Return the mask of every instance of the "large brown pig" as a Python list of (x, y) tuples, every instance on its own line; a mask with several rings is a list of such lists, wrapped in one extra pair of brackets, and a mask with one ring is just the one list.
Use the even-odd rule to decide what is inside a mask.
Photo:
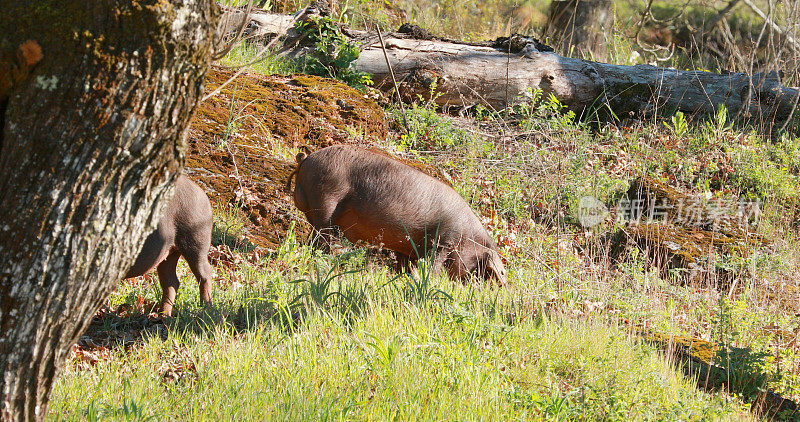
[(208, 260), (208, 253), (211, 245), (212, 223), (212, 209), (208, 198), (201, 188), (182, 174), (177, 180), (174, 194), (162, 215), (156, 230), (146, 238), (142, 249), (133, 265), (128, 271), (124, 278), (140, 276), (157, 266), (159, 278), (162, 289), (161, 312), (170, 316), (180, 283), (176, 273), (177, 260), (183, 255), (200, 285), (200, 295), (203, 302), (208, 305), (211, 301), (211, 266)]
[(360, 240), (395, 251), (401, 265), (418, 260), (429, 252), (433, 252), (433, 270), (437, 272), (444, 268), (451, 277), (463, 280), (473, 274), (487, 279), (494, 278), (501, 284), (506, 284), (506, 271), (494, 241), (469, 206), (453, 188), (419, 170), (382, 154), (351, 146), (337, 145), (322, 149), (308, 155), (301, 153), (297, 155), (296, 184), (293, 200), (323, 240), (328, 243), (337, 226), (347, 239), (353, 242)]

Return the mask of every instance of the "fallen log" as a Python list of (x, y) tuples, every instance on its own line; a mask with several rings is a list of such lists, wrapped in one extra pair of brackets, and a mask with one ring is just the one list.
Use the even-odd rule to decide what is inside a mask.
[[(533, 91), (540, 90), (546, 95), (553, 94), (566, 106), (583, 118), (596, 116), (602, 119), (645, 118), (668, 115), (680, 111), (691, 117), (714, 114), (720, 105), (724, 105), (729, 114), (765, 130), (783, 129), (795, 114), (800, 90), (782, 85), (779, 71), (752, 75), (725, 72), (689, 71), (645, 65), (626, 66), (610, 64), (560, 56), (550, 51), (532, 38), (518, 36), (485, 43), (465, 43), (433, 36), (417, 27), (405, 25), (406, 30), (384, 34), (386, 58), (377, 33), (342, 28), (342, 33), (361, 46), (361, 54), (354, 63), (354, 70), (371, 74), (376, 87), (391, 96), (395, 93), (386, 57), (394, 70), (400, 94), (404, 99), (431, 98), (431, 91), (435, 87), (434, 102), (443, 107), (464, 107), (480, 104), (497, 111), (531, 97)], [(250, 38), (279, 33), (288, 24), (287, 16), (256, 10), (251, 15)], [(298, 58), (310, 51), (289, 32), (288, 39), (293, 41), (284, 53)], [(309, 20), (316, 8), (310, 7), (298, 19)]]

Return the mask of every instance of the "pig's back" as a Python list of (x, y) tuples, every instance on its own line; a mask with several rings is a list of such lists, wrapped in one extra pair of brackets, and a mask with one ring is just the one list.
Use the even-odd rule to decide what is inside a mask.
[[(463, 237), (483, 236), (483, 227), (469, 206), (453, 188), (441, 181), (417, 169), (382, 154), (350, 146), (333, 146), (318, 151), (310, 155), (302, 165), (307, 165), (317, 173), (319, 183), (327, 185), (332, 195), (343, 195), (338, 201), (345, 203), (347, 209), (359, 217), (351, 219), (362, 227), (372, 228), (381, 227), (385, 230), (384, 236), (399, 237), (410, 235), (416, 242), (424, 236), (430, 237), (434, 235), (451, 243)], [(355, 224), (346, 224), (342, 229), (346, 232), (349, 226), (356, 231)], [(364, 231), (355, 236), (367, 241)]]

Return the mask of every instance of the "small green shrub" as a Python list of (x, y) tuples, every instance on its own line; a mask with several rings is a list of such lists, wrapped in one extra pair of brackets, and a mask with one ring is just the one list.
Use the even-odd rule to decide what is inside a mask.
[(683, 112), (677, 111), (670, 119), (671, 124), (664, 122), (664, 125), (671, 130), (674, 135), (680, 138), (687, 134), (688, 130), (688, 123), (685, 116)]
[(567, 130), (576, 128), (576, 117), (575, 113), (567, 108), (556, 96), (551, 93), (545, 97), (541, 89), (529, 89), (528, 94), (530, 100), (516, 105), (511, 109), (512, 113), (521, 115), (520, 126), (525, 130)]
[(730, 131), (733, 127), (731, 120), (729, 118), (727, 109), (724, 104), (719, 104), (716, 113), (705, 121), (703, 129), (706, 136), (716, 141), (721, 140), (724, 134)]
[(296, 28), (299, 34), (308, 42), (314, 45), (314, 50), (303, 57), (304, 72), (314, 75), (339, 79), (352, 86), (358, 87), (372, 85), (371, 76), (365, 73), (356, 71), (353, 67), (353, 62), (359, 58), (359, 48), (350, 42), (348, 38), (342, 34), (336, 22), (329, 18), (324, 17), (297, 23)]
[(432, 151), (452, 150), (467, 143), (470, 139), (469, 133), (462, 129), (455, 126), (451, 118), (438, 114), (435, 105), (426, 105), (415, 103), (404, 110), (395, 110), (393, 114), (396, 121), (405, 127), (405, 133), (400, 134), (396, 143), (397, 147), (403, 150)]

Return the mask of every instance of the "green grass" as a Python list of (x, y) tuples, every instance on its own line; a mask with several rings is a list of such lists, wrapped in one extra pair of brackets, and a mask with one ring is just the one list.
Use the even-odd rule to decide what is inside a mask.
[[(110, 419), (115, 420), (387, 420), (512, 420), (715, 420), (742, 417), (742, 405), (721, 396), (698, 392), (692, 382), (677, 373), (655, 349), (631, 336), (624, 327), (604, 323), (601, 318), (572, 318), (546, 312), (546, 296), (535, 294), (546, 286), (517, 273), (513, 288), (501, 290), (466, 286), (435, 278), (428, 287), (448, 294), (424, 301), (409, 299), (409, 280), (395, 277), (382, 267), (365, 264), (363, 254), (357, 253), (339, 260), (313, 255), (307, 247), (289, 243), (277, 256), (225, 277), (214, 292), (215, 308), (208, 315), (198, 308), (196, 285), (183, 267), (184, 286), (178, 296), (178, 317), (167, 324), (167, 340), (145, 334), (139, 344), (130, 350), (113, 350), (109, 358), (87, 368), (76, 360), (68, 365), (57, 384), (50, 406), (50, 420)], [(113, 304), (142, 294), (154, 301), (157, 291), (127, 284), (114, 295)], [(330, 296), (312, 292), (323, 280), (331, 283), (321, 289)], [(286, 271), (269, 270), (280, 263)], [(241, 273), (254, 270), (252, 278)]]
[(298, 72), (299, 68), (296, 62), (290, 58), (280, 57), (268, 51), (262, 52), (264, 46), (255, 44), (237, 44), (224, 58), (219, 61), (220, 65), (232, 67), (236, 68), (246, 66), (249, 72), (264, 74), (290, 74)]
[[(595, 130), (552, 112), (557, 106), (517, 110), (502, 120), (490, 116), (478, 123), (490, 134), (492, 125), (501, 125), (514, 142), (492, 137), (459, 120), (411, 107), (412, 133), (388, 140), (387, 146), (403, 149), (445, 169), (497, 239), (508, 262), (510, 285), (501, 289), (456, 283), (421, 272), (415, 277), (393, 275), (374, 252), (358, 248), (339, 255), (321, 255), (290, 235), (276, 253), (257, 260), (236, 245), (244, 236), (241, 215), (226, 206), (215, 210), (217, 243), (231, 244), (243, 254), (240, 263), (216, 266), (213, 310), (199, 308), (197, 285), (183, 263), (176, 318), (163, 326), (136, 316), (107, 319), (98, 336), (128, 336), (134, 345), (114, 347), (93, 366), (75, 353), (56, 385), (50, 407), (52, 420), (110, 419), (115, 420), (269, 419), (406, 420), (741, 420), (753, 417), (745, 411), (756, 392), (768, 387), (792, 398), (800, 397), (800, 348), (791, 341), (797, 325), (797, 234), (788, 215), (796, 184), (796, 139), (787, 136), (774, 142), (726, 128), (720, 134), (692, 124), (679, 136), (659, 122), (623, 129), (609, 127)], [(588, 193), (611, 203), (627, 186), (626, 180), (641, 174), (664, 177), (685, 188), (733, 189), (764, 196), (767, 206), (763, 228), (777, 240), (773, 247), (745, 264), (736, 288), (704, 283), (681, 284), (680, 277), (654, 269), (638, 248), (629, 249), (619, 262), (610, 261), (606, 236), (616, 229), (607, 223), (587, 231), (578, 226), (572, 213), (577, 200)], [(668, 335), (691, 336), (730, 346), (750, 348), (749, 360), (731, 360), (732, 391), (703, 392), (652, 344), (641, 342), (633, 332), (640, 328)], [(111, 307), (157, 300), (161, 296), (155, 282), (126, 281), (108, 302)], [(730, 155), (762, 166), (735, 166), (732, 176), (715, 185), (709, 162), (721, 168)], [(787, 177), (755, 177), (771, 167)], [(444, 125), (452, 130), (427, 130)]]

